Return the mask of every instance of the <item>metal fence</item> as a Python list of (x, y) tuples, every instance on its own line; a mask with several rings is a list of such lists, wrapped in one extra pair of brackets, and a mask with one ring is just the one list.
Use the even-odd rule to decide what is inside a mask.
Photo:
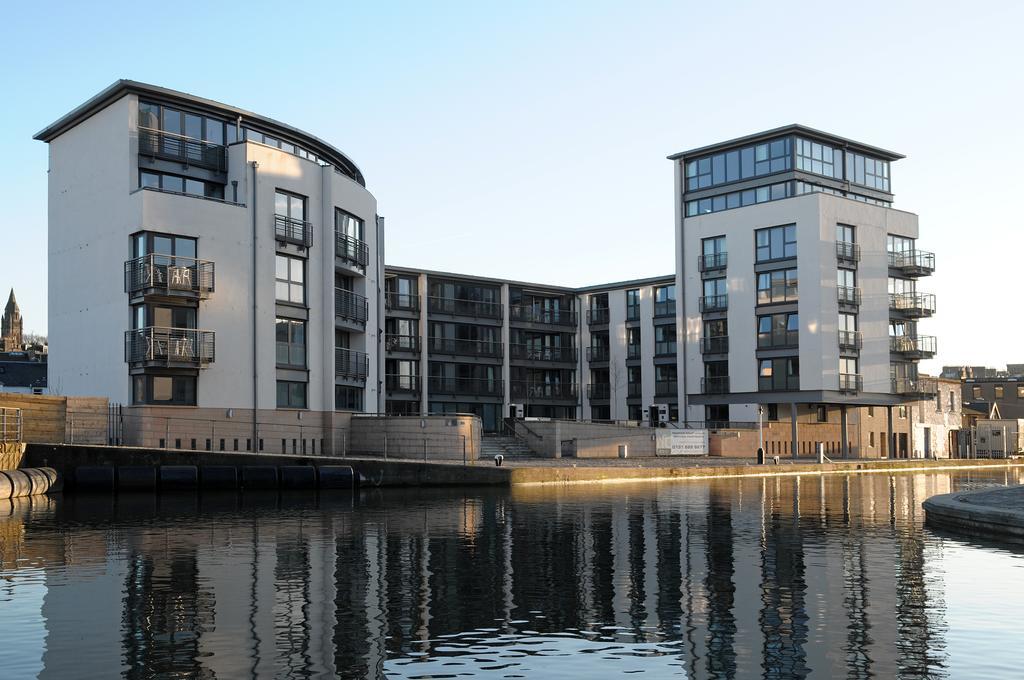
[(22, 410), (18, 408), (0, 408), (0, 443), (21, 443), (23, 432)]

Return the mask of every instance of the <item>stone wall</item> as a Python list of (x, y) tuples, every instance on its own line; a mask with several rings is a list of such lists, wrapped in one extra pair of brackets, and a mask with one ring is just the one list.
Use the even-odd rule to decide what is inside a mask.
[(620, 445), (627, 445), (629, 457), (651, 457), (655, 455), (655, 430), (648, 427), (584, 422), (551, 420), (531, 420), (517, 424), (517, 433), (524, 438), (532, 450), (542, 456), (552, 458), (566, 457), (589, 458), (618, 458)]
[(479, 456), (482, 425), (480, 417), (463, 415), (401, 416), (357, 415), (352, 417), (348, 450), (353, 455), (369, 455), (403, 459), (475, 461)]

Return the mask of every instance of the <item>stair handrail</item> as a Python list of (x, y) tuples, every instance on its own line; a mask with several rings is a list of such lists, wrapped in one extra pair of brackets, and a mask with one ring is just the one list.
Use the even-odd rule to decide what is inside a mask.
[(543, 436), (538, 434), (530, 429), (526, 424), (519, 420), (511, 418), (507, 418), (502, 420), (502, 427), (503, 431), (513, 438), (523, 446), (531, 451), (534, 450), (526, 436), (520, 433), (517, 429), (520, 427), (537, 440), (542, 440)]

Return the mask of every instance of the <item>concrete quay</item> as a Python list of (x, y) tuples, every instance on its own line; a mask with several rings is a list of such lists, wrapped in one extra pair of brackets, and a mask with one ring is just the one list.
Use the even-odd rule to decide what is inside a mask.
[(1024, 485), (938, 495), (932, 497), (923, 502), (927, 525), (965, 535), (1024, 542)]

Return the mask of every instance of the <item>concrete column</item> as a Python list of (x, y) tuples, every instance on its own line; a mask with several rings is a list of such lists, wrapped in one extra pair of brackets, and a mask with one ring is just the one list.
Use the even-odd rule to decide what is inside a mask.
[(845, 459), (849, 458), (848, 420), (847, 407), (846, 405), (841, 405), (840, 411), (841, 417), (841, 428), (840, 432), (841, 438), (841, 444), (842, 458)]
[(510, 343), (511, 339), (510, 326), (510, 294), (508, 284), (502, 284), (500, 291), (503, 314), (502, 325), (500, 333), (503, 351), (502, 362), (503, 399), (499, 418), (503, 419), (508, 415), (511, 396)]
[(419, 274), (417, 284), (417, 294), (420, 306), (418, 323), (421, 348), (419, 366), (420, 388), (420, 412), (425, 415), (429, 412), (429, 337), (428, 311), (429, 297), (428, 283), (426, 274)]
[(791, 403), (791, 457), (795, 459), (798, 457), (799, 450), (798, 443), (798, 428), (797, 421), (798, 409), (796, 403)]
[(891, 459), (895, 458), (895, 440), (896, 438), (893, 429), (893, 419), (892, 406), (886, 406), (887, 416), (887, 456)]

